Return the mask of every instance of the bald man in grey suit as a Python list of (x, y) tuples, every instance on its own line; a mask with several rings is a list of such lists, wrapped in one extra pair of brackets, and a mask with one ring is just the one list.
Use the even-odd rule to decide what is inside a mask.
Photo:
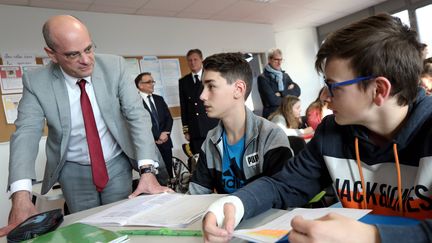
[[(12, 195), (12, 207), (9, 218), (9, 225), (0, 230), (0, 236), (7, 234), (11, 229), (28, 217), (37, 212), (30, 199), (31, 180), (35, 180), (35, 160), (45, 121), (48, 127), (48, 136), (46, 144), (47, 162), (42, 187), (42, 194), (46, 194), (56, 181), (60, 182), (65, 198), (71, 213), (145, 193), (158, 193), (171, 190), (161, 186), (156, 179), (154, 173), (159, 163), (163, 163), (151, 136), (151, 121), (148, 113), (142, 105), (141, 100), (126, 70), (123, 58), (111, 55), (95, 55), (93, 42), (85, 25), (75, 17), (64, 15), (51, 17), (44, 25), (43, 32), (46, 44), (45, 50), (52, 62), (48, 65), (23, 76), (23, 95), (18, 107), (18, 117), (15, 123), (16, 131), (12, 136), (10, 142), (9, 188)], [(102, 189), (94, 184), (84, 121), (80, 103), (81, 90), (77, 84), (82, 78), (92, 107), (108, 176), (108, 181)], [(141, 177), (137, 188), (131, 195), (132, 167), (140, 169)]]

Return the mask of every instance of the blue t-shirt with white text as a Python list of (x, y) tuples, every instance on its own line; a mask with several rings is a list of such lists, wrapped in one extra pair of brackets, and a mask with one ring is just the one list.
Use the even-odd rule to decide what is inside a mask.
[(223, 143), (222, 174), (222, 178), (224, 189), (227, 193), (233, 193), (238, 189), (244, 186), (245, 182), (245, 178), (243, 170), (243, 165), (242, 160), (244, 155), (245, 149), (245, 141), (244, 136), (236, 143), (232, 145), (228, 143), (225, 131), (222, 133), (223, 139)]

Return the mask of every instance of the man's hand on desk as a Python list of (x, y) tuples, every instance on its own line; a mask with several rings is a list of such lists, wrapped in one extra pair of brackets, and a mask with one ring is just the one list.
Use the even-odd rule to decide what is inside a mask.
[(129, 194), (129, 198), (133, 198), (143, 193), (148, 194), (155, 194), (167, 192), (174, 192), (173, 190), (167, 187), (163, 186), (160, 185), (157, 180), (154, 174), (152, 173), (144, 173), (146, 174), (142, 174), (140, 178), (139, 183), (135, 191), (130, 195)]
[(331, 213), (317, 220), (307, 220), (300, 216), (295, 216), (291, 222), (292, 229), (289, 234), (288, 237), (290, 243), (315, 242), (327, 242), (331, 243), (346, 242), (360, 243), (365, 242), (377, 243), (380, 242), (378, 230), (375, 226), (362, 223), (353, 219), (342, 216), (334, 213)]
[(34, 205), (31, 200), (30, 192), (26, 191), (16, 191), (12, 196), (12, 207), (9, 216), (8, 225), (0, 229), (0, 237), (6, 236), (7, 234), (19, 224), (25, 220), (29, 217), (38, 213)]
[(230, 203), (226, 203), (224, 206), (224, 219), (222, 227), (218, 228), (216, 216), (211, 212), (207, 213), (203, 220), (203, 224), (204, 242), (228, 242), (232, 238), (235, 226), (235, 209), (234, 205)]

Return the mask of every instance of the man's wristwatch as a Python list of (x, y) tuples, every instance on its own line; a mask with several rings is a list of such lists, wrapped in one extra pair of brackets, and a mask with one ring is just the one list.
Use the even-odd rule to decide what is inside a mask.
[(148, 173), (153, 173), (151, 174), (157, 175), (158, 173), (157, 167), (156, 169), (154, 166), (155, 165), (144, 165), (139, 167), (139, 173), (140, 175)]

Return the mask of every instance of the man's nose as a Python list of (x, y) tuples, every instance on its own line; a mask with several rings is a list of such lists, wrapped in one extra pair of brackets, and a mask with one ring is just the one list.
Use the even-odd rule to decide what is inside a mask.
[(206, 88), (204, 88), (200, 95), (200, 100), (204, 101), (207, 100), (207, 95)]
[(91, 61), (90, 60), (89, 54), (90, 55), (92, 54), (80, 53), (79, 58), (80, 63), (87, 64)]

